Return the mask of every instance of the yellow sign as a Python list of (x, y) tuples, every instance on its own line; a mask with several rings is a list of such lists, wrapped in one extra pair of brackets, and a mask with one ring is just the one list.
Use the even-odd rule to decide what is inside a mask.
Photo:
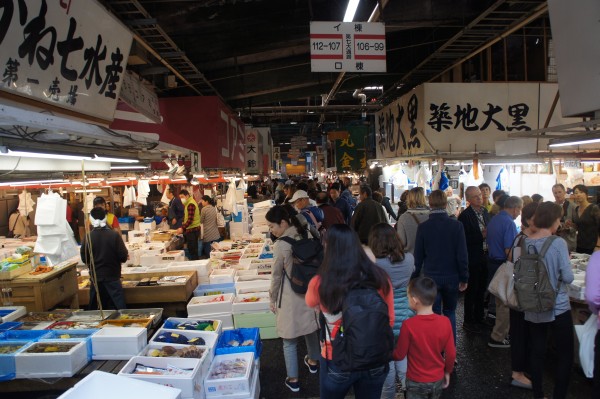
[(351, 168), (351, 161), (355, 160), (353, 159), (355, 158), (351, 157), (348, 153), (344, 152), (342, 158), (341, 157), (341, 162), (342, 168)]
[(340, 147), (345, 147), (352, 148), (356, 145), (353, 142), (351, 137), (347, 137), (349, 138), (343, 139), (341, 140)]

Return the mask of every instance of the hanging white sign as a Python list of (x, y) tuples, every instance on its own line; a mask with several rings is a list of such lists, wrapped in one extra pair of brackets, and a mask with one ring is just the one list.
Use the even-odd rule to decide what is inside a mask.
[(132, 37), (129, 31), (94, 0), (81, 1), (9, 0), (0, 2), (0, 65), (3, 69), (0, 90), (64, 108), (76, 112), (107, 120), (112, 120), (127, 63)]
[(123, 76), (123, 81), (119, 97), (133, 108), (148, 118), (157, 123), (162, 123), (162, 118), (160, 114), (158, 96), (149, 88), (144, 85), (140, 79), (136, 77), (131, 73), (125, 73)]
[(385, 23), (350, 22), (310, 22), (311, 72), (386, 72), (386, 54)]

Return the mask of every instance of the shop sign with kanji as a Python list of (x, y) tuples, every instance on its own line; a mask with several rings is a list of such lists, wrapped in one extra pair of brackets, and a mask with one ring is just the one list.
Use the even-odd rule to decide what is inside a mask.
[(94, 0), (0, 0), (0, 65), (3, 71), (0, 83), (0, 90), (106, 120), (112, 120), (126, 67), (132, 40), (131, 32)]
[(349, 22), (310, 22), (310, 31), (311, 72), (386, 72), (386, 48), (385, 23)]
[(494, 152), (496, 141), (506, 140), (518, 133), (525, 133), (539, 128), (550, 117), (550, 126), (574, 122), (560, 116), (560, 102), (552, 113), (552, 104), (558, 88), (558, 84), (522, 83), (427, 83), (416, 88), (386, 107), (375, 115), (376, 142), (377, 158), (381, 159), (440, 152)]
[(369, 129), (363, 126), (353, 126), (348, 128), (349, 134), (347, 138), (339, 140), (335, 140), (336, 154), (336, 166), (338, 171), (358, 171), (366, 168), (366, 153), (364, 149), (364, 141)]

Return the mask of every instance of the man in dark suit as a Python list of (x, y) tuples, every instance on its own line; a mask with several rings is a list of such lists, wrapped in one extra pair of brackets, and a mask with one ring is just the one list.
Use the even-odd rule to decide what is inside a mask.
[(486, 228), (489, 221), (489, 215), (486, 209), (483, 205), (483, 200), (481, 190), (475, 186), (469, 186), (465, 192), (465, 199), (469, 202), (469, 206), (459, 215), (458, 219), (463, 225), (465, 233), (469, 264), (469, 273), (468, 288), (466, 291), (464, 301), (464, 319), (463, 328), (468, 331), (476, 333), (481, 333), (481, 327), (484, 323), (484, 295), (487, 288), (487, 259)]

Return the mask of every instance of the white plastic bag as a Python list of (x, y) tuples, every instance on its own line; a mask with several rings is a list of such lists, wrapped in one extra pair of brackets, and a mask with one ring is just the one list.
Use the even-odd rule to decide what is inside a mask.
[(593, 378), (594, 362), (594, 351), (595, 337), (598, 330), (598, 318), (596, 314), (592, 314), (588, 319), (584, 325), (576, 325), (575, 330), (580, 343), (579, 351), (580, 363), (586, 377)]

